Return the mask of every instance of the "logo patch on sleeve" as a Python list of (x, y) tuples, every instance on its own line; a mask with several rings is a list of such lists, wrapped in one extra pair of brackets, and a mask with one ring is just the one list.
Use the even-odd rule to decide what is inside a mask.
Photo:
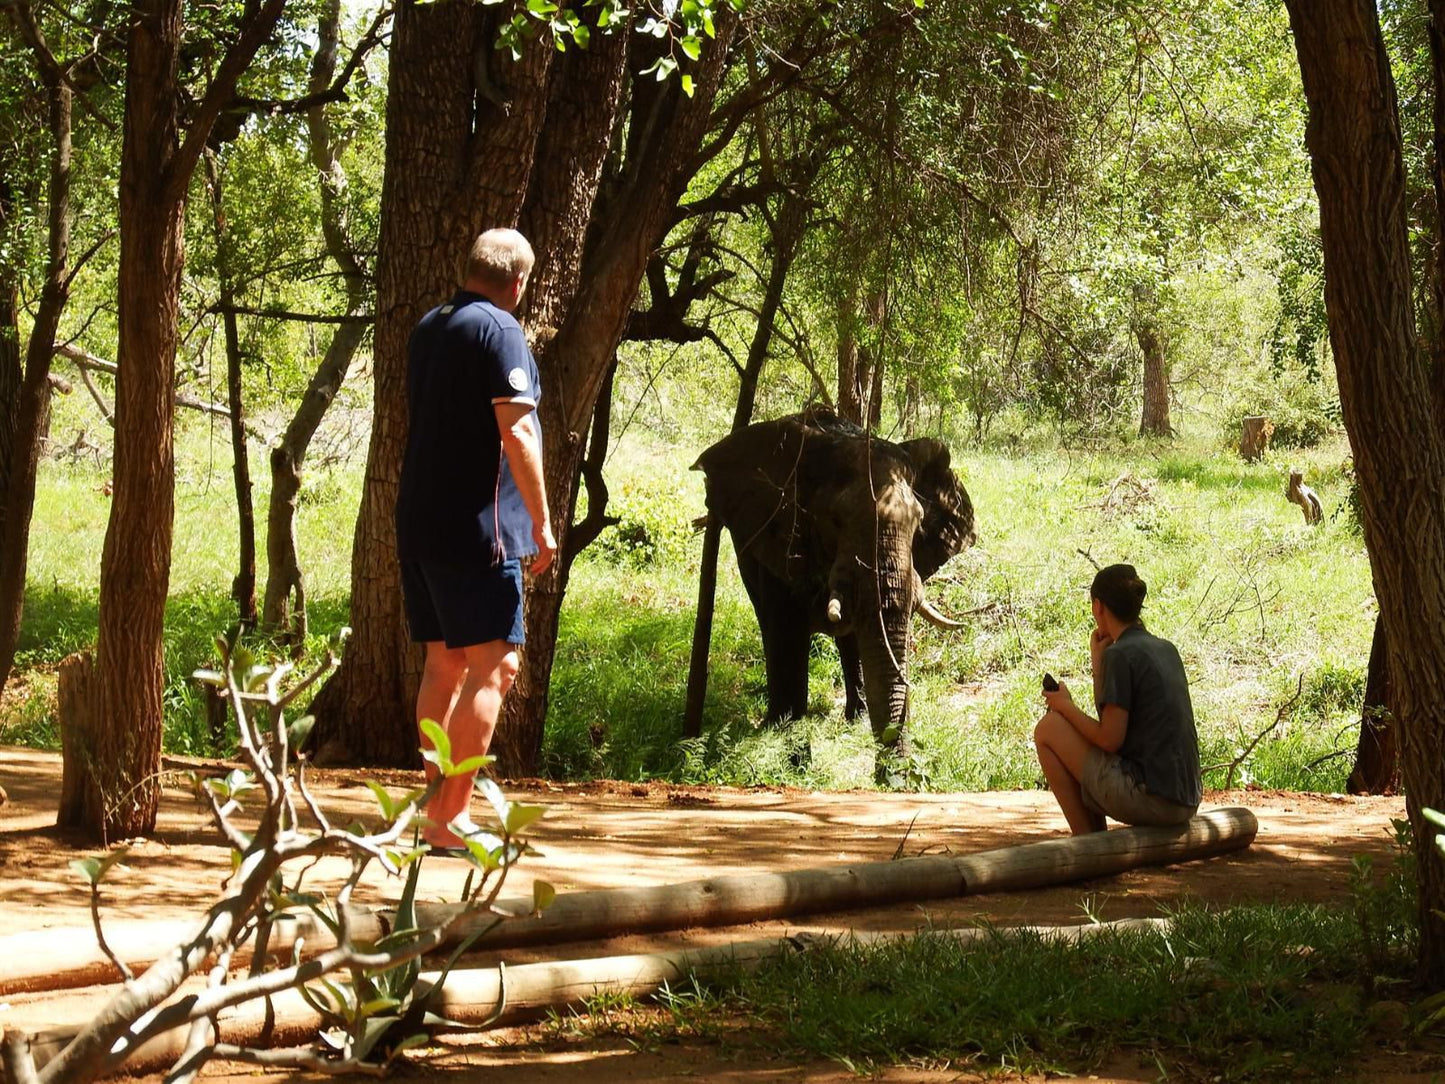
[(518, 367), (512, 369), (507, 376), (507, 381), (511, 388), (519, 392), (527, 390), (529, 383), (528, 376), (522, 368)]

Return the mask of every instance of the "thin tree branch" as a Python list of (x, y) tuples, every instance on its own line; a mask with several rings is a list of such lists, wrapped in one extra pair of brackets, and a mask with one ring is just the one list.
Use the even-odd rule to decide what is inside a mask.
[(305, 112), (315, 107), (347, 99), (346, 89), (355, 72), (370, 51), (382, 43), (387, 36), (381, 32), (383, 24), (392, 16), (394, 8), (384, 6), (378, 12), (363, 38), (359, 41), (342, 70), (327, 88), (293, 99), (259, 99), (237, 96), (227, 108), (227, 112), (264, 113), (270, 115), (287, 115)]

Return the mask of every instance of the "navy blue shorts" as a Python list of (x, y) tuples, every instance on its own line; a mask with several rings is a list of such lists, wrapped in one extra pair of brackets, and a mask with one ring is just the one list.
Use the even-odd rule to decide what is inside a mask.
[(443, 641), (448, 648), (461, 648), (501, 640), (520, 645), (524, 642), (522, 573), (519, 560), (513, 559), (496, 566), (428, 561), (401, 561), (404, 607), (413, 642)]

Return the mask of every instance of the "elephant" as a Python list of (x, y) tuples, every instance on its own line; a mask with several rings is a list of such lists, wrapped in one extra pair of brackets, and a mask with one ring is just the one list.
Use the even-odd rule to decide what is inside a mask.
[[(878, 745), (898, 758), (911, 754), (907, 731), (909, 690), (907, 671), (911, 616), (917, 610), (936, 623), (956, 628), (924, 599), (922, 584), (948, 560), (975, 541), (974, 512), (968, 493), (950, 467), (950, 452), (942, 442), (925, 437), (896, 444), (874, 436), (828, 411), (816, 408), (735, 431), (703, 452), (692, 467), (704, 472), (708, 510), (731, 534), (742, 579), (759, 621), (765, 657), (769, 721), (802, 716), (807, 706), (809, 645), (813, 633), (827, 633), (836, 639), (845, 683), (845, 717), (855, 719), (865, 707)], [(880, 756), (878, 777), (886, 778), (885, 758)]]

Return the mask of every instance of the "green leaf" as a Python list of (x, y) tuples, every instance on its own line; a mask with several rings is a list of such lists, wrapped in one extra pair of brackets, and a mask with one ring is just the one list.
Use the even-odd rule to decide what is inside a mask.
[(527, 7), (529, 12), (535, 16), (540, 17), (546, 17), (554, 14), (559, 10), (558, 5), (548, 0), (527, 0)]
[(198, 669), (192, 673), (193, 679), (201, 683), (223, 688), (225, 684), (225, 676), (220, 671), (208, 669)]
[[(451, 742), (445, 730), (435, 721), (429, 718), (420, 720), (419, 727), (423, 734), (442, 761), (451, 761)], [(426, 750), (423, 750), (423, 756), (426, 757)]]
[(495, 781), (485, 778), (476, 780), (476, 788), (487, 800), (492, 807), (499, 823), (505, 826), (508, 809), (510, 804)]
[(554, 886), (546, 881), (538, 880), (533, 883), (533, 891), (534, 903), (533, 910), (539, 912), (546, 909), (555, 899), (557, 894)]
[(495, 762), (495, 756), (483, 754), (481, 755), (473, 756), (451, 766), (450, 770), (445, 772), (448, 777), (457, 776), (475, 772), (488, 765)]
[(700, 58), (702, 50), (701, 40), (693, 34), (680, 39), (679, 44), (684, 53), (691, 59), (695, 61)]
[(315, 717), (309, 714), (296, 719), (287, 726), (287, 742), (293, 748), (298, 748), (304, 744), (315, 724)]
[(590, 29), (584, 24), (579, 23), (572, 27), (572, 36), (577, 45), (581, 48), (588, 48), (590, 44)]
[[(416, 1033), (402, 1040), (390, 1051), (387, 1061), (389, 1063), (405, 1051), (426, 1045), (431, 1039), (426, 1033)], [(500, 2), (500, 0), (483, 0), (484, 3), (493, 2)]]
[(677, 61), (670, 57), (661, 57), (656, 64), (656, 80), (659, 82), (665, 81), (677, 69)]
[(689, 98), (693, 97), (695, 89), (693, 76), (689, 74), (682, 74), (680, 81), (682, 90)]
[(379, 997), (370, 1000), (359, 1006), (357, 1012), (360, 1017), (369, 1017), (399, 1007), (401, 1003), (398, 999), (391, 997)]
[(511, 803), (506, 813), (503, 825), (508, 834), (514, 835), (521, 832), (544, 816), (546, 812), (546, 807), (533, 805), (525, 805), (517, 803)]
[(100, 857), (89, 857), (70, 861), (70, 867), (87, 879), (90, 884), (99, 884), (110, 870), (118, 865), (130, 852), (129, 846), (121, 846)]
[(376, 781), (369, 779), (365, 782), (376, 798), (383, 817), (390, 822), (396, 818), (396, 807), (389, 793)]

